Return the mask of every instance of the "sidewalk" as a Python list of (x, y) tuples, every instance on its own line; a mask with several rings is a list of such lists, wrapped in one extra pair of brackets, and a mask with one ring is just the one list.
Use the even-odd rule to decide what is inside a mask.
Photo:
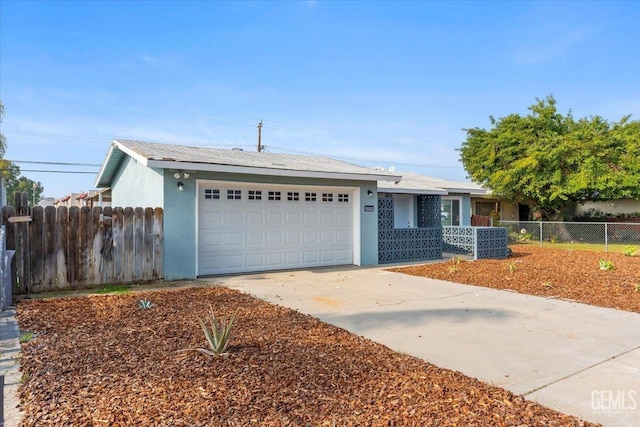
[(21, 414), (18, 408), (19, 401), (17, 395), (18, 388), (21, 380), (21, 374), (19, 370), (19, 364), (20, 346), (18, 338), (19, 334), (15, 311), (15, 307), (10, 307), (4, 311), (0, 311), (0, 375), (5, 375), (4, 396), (4, 427), (17, 427), (19, 423)]
[(640, 314), (598, 307), (562, 300), (551, 299), (388, 272), (381, 268), (355, 268), (347, 267), (257, 274), (209, 279), (220, 285), (244, 291), (272, 303), (292, 308), (383, 344), (392, 349), (421, 358), (440, 367), (452, 369), (508, 390), (556, 410), (611, 427), (640, 426)]

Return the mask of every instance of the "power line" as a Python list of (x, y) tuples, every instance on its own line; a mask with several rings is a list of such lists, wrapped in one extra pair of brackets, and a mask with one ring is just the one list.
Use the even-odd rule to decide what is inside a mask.
[[(74, 171), (52, 170), (39, 170), (25, 169), (21, 169), (20, 172), (33, 172), (52, 173), (56, 173), (77, 174), (92, 174), (94, 175), (98, 173), (98, 171)], [(11, 169), (0, 169), (0, 171), (6, 171)]]
[(85, 163), (63, 162), (56, 162), (34, 161), (14, 160), (2, 159), (14, 163), (36, 164), (49, 165), (55, 165), (74, 166), (78, 166), (99, 167), (103, 165), (99, 164)]

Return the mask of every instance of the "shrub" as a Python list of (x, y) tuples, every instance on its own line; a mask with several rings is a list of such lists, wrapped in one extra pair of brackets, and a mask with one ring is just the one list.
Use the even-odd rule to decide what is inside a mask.
[(624, 249), (623, 253), (624, 253), (625, 256), (634, 257), (636, 254), (636, 247), (629, 245), (627, 245)]
[(608, 261), (601, 258), (599, 261), (599, 266), (600, 270), (604, 270), (608, 271), (615, 270), (615, 268), (612, 262), (613, 261)]

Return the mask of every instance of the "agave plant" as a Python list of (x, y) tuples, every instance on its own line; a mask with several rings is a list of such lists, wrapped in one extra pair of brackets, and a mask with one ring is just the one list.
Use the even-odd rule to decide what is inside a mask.
[(601, 258), (599, 261), (599, 269), (602, 270), (606, 270), (608, 271), (615, 270), (615, 268), (612, 261), (604, 260), (606, 259)]
[(143, 299), (138, 302), (138, 307), (144, 310), (152, 308), (155, 305), (149, 300)]
[(230, 342), (233, 337), (234, 326), (237, 314), (237, 312), (232, 315), (228, 320), (223, 319), (219, 319), (215, 316), (213, 308), (210, 306), (209, 310), (208, 321), (198, 318), (198, 321), (206, 338), (209, 348), (195, 347), (197, 348), (188, 348), (180, 351), (197, 351), (212, 356), (226, 355)]

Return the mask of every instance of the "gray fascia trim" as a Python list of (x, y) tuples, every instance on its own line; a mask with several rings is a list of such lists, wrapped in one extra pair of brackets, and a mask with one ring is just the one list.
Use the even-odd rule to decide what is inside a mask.
[(148, 166), (149, 160), (145, 157), (134, 151), (125, 145), (121, 143), (117, 140), (113, 140), (113, 144), (120, 150), (134, 159), (146, 166)]
[(449, 195), (451, 193), (465, 194), (467, 193), (471, 195), (486, 195), (491, 194), (485, 190), (473, 189), (451, 188), (444, 188), (448, 191)]
[(276, 176), (316, 178), (370, 181), (401, 181), (401, 176), (394, 175), (360, 174), (355, 173), (335, 172), (308, 171), (284, 169), (275, 169), (243, 166), (221, 165), (217, 164), (184, 162), (155, 160), (146, 160), (146, 167), (165, 169), (176, 169), (200, 171), (231, 173)]
[(408, 189), (386, 188), (382, 187), (378, 187), (378, 193), (402, 194), (430, 195), (446, 195), (449, 193), (444, 190), (428, 190)]
[(109, 150), (101, 167), (99, 171), (95, 182), (94, 185), (96, 188), (100, 188), (100, 182), (102, 179), (105, 172), (106, 167), (110, 160), (116, 147), (112, 144), (111, 143)]

